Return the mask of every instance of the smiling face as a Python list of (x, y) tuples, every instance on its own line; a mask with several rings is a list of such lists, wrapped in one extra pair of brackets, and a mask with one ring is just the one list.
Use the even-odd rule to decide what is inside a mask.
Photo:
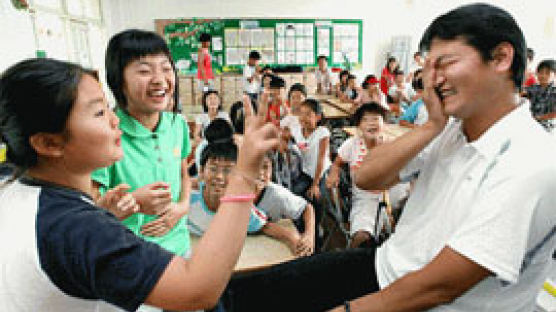
[(296, 90), (291, 92), (289, 98), (289, 102), (292, 109), (293, 110), (298, 110), (299, 107), (302, 102), (305, 101), (306, 98), (304, 93)]
[(320, 118), (319, 117), (311, 108), (306, 105), (302, 105), (300, 106), (299, 115), (299, 121), (302, 128), (307, 131), (312, 132), (317, 126), (317, 124)]
[[(493, 90), (493, 86), (497, 86), (501, 82), (500, 73), (496, 71), (493, 61), (484, 61), (479, 53), (476, 49), (465, 43), (463, 39), (447, 40), (433, 39), (427, 61), (431, 62), (435, 72), (434, 85), (440, 97), (444, 112), (448, 115), (464, 119), (470, 118), (479, 114), (484, 110), (489, 108), (496, 101), (492, 98)], [(509, 79), (509, 72), (506, 78)]]
[(84, 75), (79, 83), (77, 90), (77, 97), (69, 116), (66, 127), (67, 137), (63, 147), (63, 160), (67, 165), (83, 172), (89, 172), (97, 168), (109, 166), (123, 157), (123, 152), (121, 146), (121, 130), (118, 129), (119, 120), (109, 107), (105, 98), (101, 87), (98, 81), (89, 75)]
[(365, 112), (358, 126), (359, 131), (364, 140), (369, 141), (377, 140), (379, 136), (381, 136), (383, 132), (384, 128), (384, 122), (383, 117), (379, 114), (369, 112)]
[(547, 86), (555, 80), (555, 72), (550, 70), (549, 68), (541, 68), (537, 73), (537, 75), (539, 83), (542, 87), (546, 87)]
[(208, 114), (212, 116), (216, 116), (217, 115), (220, 104), (220, 99), (217, 94), (211, 93), (206, 98), (206, 103), (208, 110)]
[(205, 183), (203, 194), (206, 202), (218, 202), (221, 196), (223, 196), (228, 183), (228, 179), (229, 175), (235, 166), (237, 162), (230, 160), (215, 158), (209, 158), (202, 169), (202, 178)]
[(173, 96), (175, 83), (175, 75), (170, 61), (166, 55), (161, 53), (161, 54), (148, 55), (135, 60), (129, 63), (124, 69), (124, 79), (123, 92), (127, 100), (127, 109), (131, 112), (137, 112), (141, 114), (154, 114), (162, 111), (167, 107)]

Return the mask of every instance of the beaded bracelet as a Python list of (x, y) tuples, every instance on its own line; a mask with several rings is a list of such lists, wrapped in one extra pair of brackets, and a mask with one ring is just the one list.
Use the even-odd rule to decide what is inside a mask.
[(256, 198), (255, 194), (243, 194), (239, 195), (236, 195), (224, 196), (220, 198), (220, 203), (240, 202), (247, 202), (252, 201)]

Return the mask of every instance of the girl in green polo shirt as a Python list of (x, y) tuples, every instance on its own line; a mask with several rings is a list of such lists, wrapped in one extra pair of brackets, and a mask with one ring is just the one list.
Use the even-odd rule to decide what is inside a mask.
[(122, 132), (121, 143), (125, 156), (119, 161), (108, 167), (96, 170), (92, 175), (93, 182), (102, 194), (121, 183), (129, 184), (134, 196), (140, 207), (139, 212), (122, 219), (123, 223), (138, 236), (158, 244), (174, 254), (185, 256), (189, 254), (190, 245), (186, 219), (189, 208), (190, 182), (187, 170), (186, 159), (190, 152), (189, 131), (187, 123), (177, 111), (169, 112), (164, 111), (172, 99), (177, 103), (177, 82), (174, 67), (169, 50), (164, 40), (155, 33), (141, 30), (126, 30), (112, 37), (109, 42), (106, 54), (106, 68), (108, 85), (113, 93), (117, 103), (116, 114), (120, 120), (119, 127)]

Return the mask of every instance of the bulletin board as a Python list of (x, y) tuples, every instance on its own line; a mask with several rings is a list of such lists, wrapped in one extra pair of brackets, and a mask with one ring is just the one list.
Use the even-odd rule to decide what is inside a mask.
[(320, 55), (328, 56), (330, 66), (341, 67), (349, 62), (350, 66), (357, 67), (362, 64), (362, 20), (308, 19), (219, 19), (195, 18), (193, 19), (168, 19), (155, 21), (157, 32), (165, 38), (168, 44), (179, 71), (184, 74), (197, 73), (197, 51), (201, 44), (198, 40), (200, 33), (206, 32), (212, 35), (211, 51), (213, 67), (216, 73), (239, 71), (246, 62), (250, 50), (258, 50), (261, 54), (261, 64), (273, 66), (280, 66), (297, 65), (303, 67), (317, 67), (316, 57)]

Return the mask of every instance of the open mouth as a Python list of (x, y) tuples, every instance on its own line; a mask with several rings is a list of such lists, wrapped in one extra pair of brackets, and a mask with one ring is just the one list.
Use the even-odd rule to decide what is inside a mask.
[(167, 90), (163, 89), (153, 89), (147, 91), (147, 96), (157, 101), (161, 101), (165, 99), (166, 95), (168, 94)]
[(441, 100), (442, 101), (443, 101), (447, 98), (456, 94), (458, 93), (453, 89), (447, 88), (443, 88), (437, 87), (436, 86), (435, 91)]

